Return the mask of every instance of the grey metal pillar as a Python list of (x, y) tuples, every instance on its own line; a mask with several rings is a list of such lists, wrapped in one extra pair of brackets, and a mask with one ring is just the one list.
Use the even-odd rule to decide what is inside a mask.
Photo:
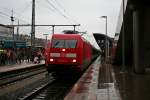
[(32, 0), (32, 20), (31, 33), (31, 48), (34, 48), (35, 44), (35, 40), (34, 42), (35, 38), (35, 0)]
[(52, 33), (53, 35), (55, 30), (54, 29), (55, 26), (53, 24), (52, 29)]
[(75, 33), (75, 28), (76, 26), (74, 24), (73, 28), (74, 26), (74, 31)]
[(134, 61), (133, 67), (135, 72), (141, 74), (139, 73), (144, 73), (144, 66), (142, 62), (143, 61), (140, 55), (141, 54), (140, 50), (141, 52), (140, 47), (140, 43), (141, 45), (140, 41), (141, 43), (140, 36), (140, 13), (137, 9), (133, 11), (133, 63)]
[(121, 2), (123, 2), (122, 5), (123, 3), (122, 7), (123, 7), (122, 11), (123, 9), (122, 13), (123, 11), (123, 16), (122, 29), (122, 71), (125, 71), (126, 70), (125, 61), (126, 63), (125, 58), (125, 51), (126, 53), (125, 48), (125, 17), (124, 19), (125, 15), (125, 4), (124, 0)]
[(17, 32), (16, 40), (20, 39), (19, 38), (19, 19), (18, 21)]

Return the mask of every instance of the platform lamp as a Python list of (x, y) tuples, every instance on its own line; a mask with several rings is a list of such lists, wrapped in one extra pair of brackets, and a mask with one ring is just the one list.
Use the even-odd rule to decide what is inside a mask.
[(102, 19), (103, 17), (106, 21), (106, 23), (105, 30), (106, 28), (105, 33), (105, 63), (107, 60), (108, 52), (108, 48), (107, 41), (108, 43), (107, 34), (107, 16), (101, 16)]

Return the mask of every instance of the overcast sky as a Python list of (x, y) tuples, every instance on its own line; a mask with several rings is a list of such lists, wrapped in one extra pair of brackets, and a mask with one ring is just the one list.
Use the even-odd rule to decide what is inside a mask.
[[(116, 30), (116, 26), (119, 14), (121, 3), (122, 0), (35, 0), (36, 2), (36, 24), (79, 24), (82, 26), (77, 27), (77, 30), (82, 32), (87, 31), (88, 34), (91, 35), (91, 33), (101, 33), (105, 34), (105, 19), (100, 18), (100, 16), (107, 16), (108, 18), (108, 35), (112, 37), (114, 37), (115, 32)], [(5, 25), (11, 24), (10, 18), (12, 9), (13, 9), (15, 19), (14, 24), (17, 24), (19, 18), (19, 23), (22, 24), (31, 24), (31, 18), (32, 0), (0, 0), (0, 24), (7, 24)], [(36, 37), (39, 37), (44, 38), (43, 34), (47, 34), (51, 35), (52, 31), (51, 33), (52, 28), (50, 27), (36, 27)], [(31, 31), (31, 27), (24, 27), (19, 29), (20, 34), (27, 34), (29, 35)], [(61, 31), (69, 29), (73, 29), (73, 27), (56, 27), (55, 30), (56, 33), (60, 33)], [(87, 36), (90, 40), (91, 41), (92, 41), (92, 37), (91, 36)]]

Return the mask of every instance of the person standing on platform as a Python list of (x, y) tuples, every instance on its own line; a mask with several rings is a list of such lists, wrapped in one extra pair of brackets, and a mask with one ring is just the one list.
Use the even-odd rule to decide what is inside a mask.
[(11, 55), (11, 50), (8, 49), (6, 54), (7, 56), (7, 64), (10, 65), (11, 64), (11, 60), (10, 53)]
[(6, 64), (7, 57), (6, 52), (6, 50), (4, 50), (1, 57), (2, 59), (1, 60), (1, 64), (4, 65)]
[(42, 55), (41, 51), (40, 49), (37, 53), (38, 59), (38, 63), (40, 63)]
[(19, 48), (17, 54), (17, 58), (19, 65), (21, 62), (21, 50)]
[(26, 49), (26, 59), (29, 64), (31, 56), (30, 53), (30, 49), (28, 49), (30, 48)]

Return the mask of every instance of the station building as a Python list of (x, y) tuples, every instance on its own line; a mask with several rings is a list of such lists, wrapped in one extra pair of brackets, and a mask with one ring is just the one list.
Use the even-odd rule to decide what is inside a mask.
[[(0, 49), (11, 48), (9, 49), (14, 48), (23, 48), (30, 47), (31, 45), (31, 36), (22, 34), (14, 34), (14, 38), (13, 40), (13, 36), (12, 32), (13, 34), (13, 29), (12, 27), (1, 24), (0, 25)], [(44, 47), (45, 43), (45, 39), (39, 38), (35, 38), (34, 42), (36, 47)]]

